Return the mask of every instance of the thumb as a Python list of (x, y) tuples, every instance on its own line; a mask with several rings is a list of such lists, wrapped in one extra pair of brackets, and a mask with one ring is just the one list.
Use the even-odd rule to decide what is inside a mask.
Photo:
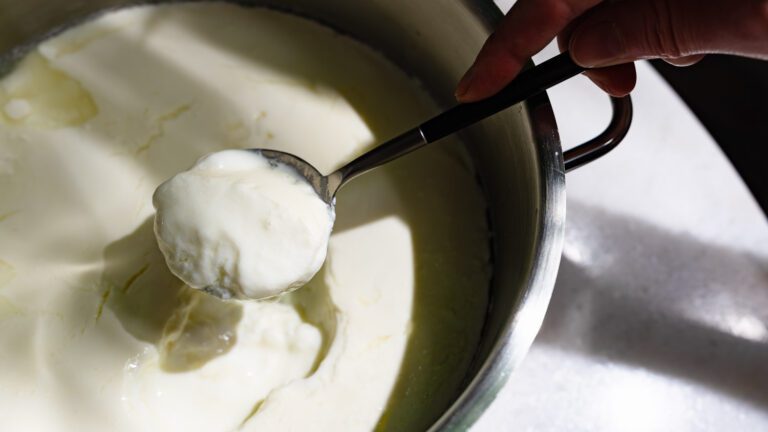
[(573, 30), (569, 43), (569, 49), (575, 62), (585, 67), (602, 67), (651, 58), (662, 58), (674, 63), (685, 63), (692, 56), (709, 53), (726, 53), (768, 59), (768, 0), (626, 0), (614, 2), (605, 2), (583, 15)]

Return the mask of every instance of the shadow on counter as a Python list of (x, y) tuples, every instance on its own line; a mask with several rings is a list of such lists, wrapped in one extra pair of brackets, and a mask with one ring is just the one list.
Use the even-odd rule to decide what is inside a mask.
[(564, 256), (553, 298), (537, 342), (584, 355), (632, 365), (702, 385), (745, 401), (762, 409), (768, 408), (768, 268), (768, 256), (758, 256), (704, 243), (684, 234), (667, 232), (640, 221), (614, 215), (573, 202), (569, 206), (569, 219)]

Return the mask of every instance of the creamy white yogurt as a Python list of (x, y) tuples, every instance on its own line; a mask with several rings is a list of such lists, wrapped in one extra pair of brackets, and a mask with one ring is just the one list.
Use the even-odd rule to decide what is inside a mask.
[[(168, 270), (153, 233), (152, 193), (165, 180), (186, 169), (203, 155), (231, 148), (271, 148), (296, 154), (326, 173), (437, 111), (415, 82), (370, 49), (317, 24), (278, 12), (223, 4), (192, 3), (130, 9), (109, 13), (42, 43), (0, 82), (0, 346), (0, 429), (12, 431), (306, 431), (424, 430), (446, 407), (457, 393), (480, 336), (489, 276), (485, 206), (470, 162), (458, 142), (450, 140), (414, 153), (353, 181), (340, 192), (325, 265), (305, 287), (271, 302), (224, 302), (185, 285)], [(29, 111), (12, 106), (10, 117), (4, 108), (14, 100), (27, 100)]]
[(333, 207), (323, 201), (304, 177), (290, 167), (267, 159), (258, 153), (246, 150), (227, 150), (204, 156), (190, 169), (176, 175), (159, 186), (152, 199), (156, 212), (154, 228), (160, 248), (171, 271), (191, 287), (205, 290), (221, 298), (243, 298), (258, 299), (271, 297), (302, 286), (314, 276), (324, 262), (334, 219)]

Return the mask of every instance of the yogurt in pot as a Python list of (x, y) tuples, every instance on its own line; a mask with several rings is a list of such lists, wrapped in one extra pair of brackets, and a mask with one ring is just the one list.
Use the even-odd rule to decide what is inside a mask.
[(371, 147), (437, 111), (413, 80), (368, 48), (315, 23), (279, 12), (215, 3), (140, 7), (110, 12), (34, 47), (0, 83), (0, 388), (0, 423), (4, 430), (150, 431), (155, 430), (219, 431), (246, 430), (414, 430), (427, 428), (456, 396), (480, 335), (490, 271), (485, 207), (469, 160), (458, 142), (447, 142), (415, 153), (354, 181), (340, 192), (325, 264), (304, 288), (270, 301), (222, 301), (187, 286), (170, 272), (154, 238), (152, 194), (160, 184), (208, 153), (241, 148), (272, 148), (296, 154), (327, 173)]

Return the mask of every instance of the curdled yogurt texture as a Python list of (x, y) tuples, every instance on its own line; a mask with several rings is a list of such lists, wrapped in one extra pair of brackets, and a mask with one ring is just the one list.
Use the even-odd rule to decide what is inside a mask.
[(152, 199), (156, 212), (154, 227), (159, 247), (171, 271), (190, 287), (201, 289), (221, 298), (260, 299), (274, 296), (302, 286), (314, 276), (324, 262), (334, 219), (333, 208), (322, 200), (308, 182), (291, 167), (268, 160), (259, 153), (246, 150), (226, 150), (204, 156), (190, 169), (174, 176), (159, 186)]
[(424, 430), (445, 410), (459, 391), (480, 336), (490, 272), (485, 206), (470, 162), (459, 142), (449, 140), (419, 151), (355, 180), (340, 191), (325, 264), (304, 288), (270, 301), (224, 302), (188, 286), (169, 271), (153, 233), (153, 192), (163, 182), (207, 154), (229, 149), (271, 148), (296, 154), (327, 173), (380, 142), (437, 112), (414, 81), (367, 47), (312, 22), (278, 12), (215, 2), (140, 7), (110, 12), (48, 40), (31, 50), (0, 83), (0, 427), (9, 431), (312, 431)]

